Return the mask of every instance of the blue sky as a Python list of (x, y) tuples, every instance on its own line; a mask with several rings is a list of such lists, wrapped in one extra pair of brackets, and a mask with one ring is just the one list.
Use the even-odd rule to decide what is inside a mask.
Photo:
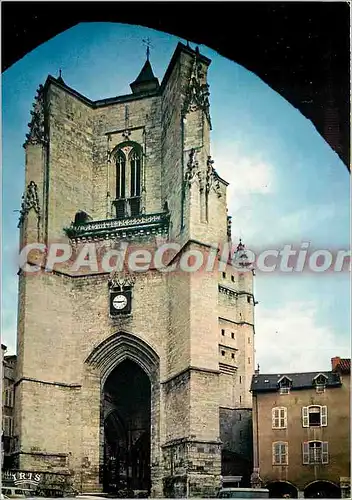
[[(212, 154), (218, 173), (229, 182), (228, 195), (229, 212), (233, 217), (233, 233), (235, 238), (241, 237), (249, 247), (281, 248), (283, 244), (299, 245), (303, 241), (309, 241), (316, 249), (349, 249), (349, 175), (347, 169), (307, 119), (255, 75), (204, 46), (200, 46), (200, 52), (212, 60), (209, 71), (210, 97), (212, 124)], [(151, 61), (155, 75), (161, 80), (178, 42), (185, 41), (161, 32), (139, 27), (109, 23), (88, 23), (79, 25), (59, 35), (26, 56), (3, 74), (2, 87), (3, 132), (2, 251), (2, 341), (14, 353), (16, 342), (17, 285), (16, 255), (18, 240), (17, 220), (24, 184), (24, 142), (32, 104), (38, 85), (44, 83), (48, 74), (57, 76), (60, 67), (66, 84), (93, 100), (130, 93), (129, 85), (137, 76), (145, 60), (145, 49), (141, 40), (148, 36), (152, 42)], [(262, 372), (324, 370), (330, 368), (330, 358), (336, 355), (350, 356), (350, 315), (349, 274), (345, 273), (257, 274), (255, 285), (256, 297), (259, 303), (256, 309), (256, 357)]]

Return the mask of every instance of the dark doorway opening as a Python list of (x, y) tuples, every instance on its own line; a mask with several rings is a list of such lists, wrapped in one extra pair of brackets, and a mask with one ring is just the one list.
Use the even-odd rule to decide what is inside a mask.
[(298, 498), (298, 491), (296, 487), (289, 483), (284, 481), (276, 481), (278, 482), (273, 482), (268, 484), (267, 487), (269, 490), (269, 497), (272, 498)]
[(304, 498), (341, 498), (341, 492), (340, 487), (328, 481), (315, 481), (307, 486), (304, 491)]
[(250, 487), (250, 478), (252, 467), (252, 465), (249, 460), (239, 454), (223, 448), (221, 458), (221, 474), (223, 478), (223, 486), (230, 487)]
[(151, 446), (151, 388), (149, 378), (136, 362), (125, 360), (118, 365), (109, 376), (104, 386), (102, 414), (104, 433), (104, 451), (103, 482), (104, 492), (111, 493), (116, 493), (121, 491), (132, 490), (137, 493), (149, 494), (151, 482), (150, 464)]

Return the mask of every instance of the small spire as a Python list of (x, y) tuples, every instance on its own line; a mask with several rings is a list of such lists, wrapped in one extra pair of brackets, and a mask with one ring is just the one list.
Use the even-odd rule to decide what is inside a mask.
[(240, 237), (239, 242), (239, 243), (237, 247), (237, 251), (241, 251), (244, 250), (245, 246), (242, 242), (242, 240)]
[(143, 43), (147, 44), (147, 58), (142, 69), (137, 77), (135, 81), (130, 84), (131, 89), (134, 94), (144, 92), (151, 91), (155, 91), (159, 88), (159, 84), (158, 80), (154, 75), (149, 59), (149, 53), (150, 42), (148, 38), (147, 40), (143, 40)]

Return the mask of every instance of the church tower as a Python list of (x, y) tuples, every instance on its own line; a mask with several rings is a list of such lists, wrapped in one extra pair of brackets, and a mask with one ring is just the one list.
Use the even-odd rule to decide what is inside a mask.
[(125, 489), (150, 493), (152, 497), (213, 496), (219, 486), (221, 474), (244, 476), (251, 471), (251, 409), (250, 382), (254, 369), (254, 303), (252, 277), (242, 243), (232, 246), (226, 196), (227, 182), (219, 176), (211, 156), (210, 141), (211, 124), (207, 75), (211, 60), (179, 42), (161, 84), (154, 74), (148, 56), (128, 95), (92, 101), (68, 86), (62, 78), (48, 77), (44, 86), (39, 86), (26, 143), (26, 184), (19, 223), (21, 249), (26, 250), (26, 264), (19, 276), (18, 367), (15, 431), (18, 438), (17, 465), (21, 470), (51, 473), (68, 477), (80, 492), (110, 492)]

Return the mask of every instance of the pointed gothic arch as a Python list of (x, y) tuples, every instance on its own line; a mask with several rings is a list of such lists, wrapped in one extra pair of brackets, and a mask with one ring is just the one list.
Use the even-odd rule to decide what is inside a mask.
[(125, 331), (118, 331), (97, 345), (86, 359), (85, 364), (96, 372), (100, 379), (101, 408), (100, 413), (100, 477), (104, 492), (115, 492), (127, 488), (141, 490), (147, 495), (150, 491), (153, 472), (159, 460), (159, 413), (160, 399), (159, 356), (153, 347), (136, 335)]
[(139, 143), (132, 141), (125, 141), (115, 147), (111, 154), (115, 160), (116, 168), (116, 197), (114, 203), (116, 210), (116, 217), (121, 218), (130, 216), (134, 217), (140, 214), (142, 209), (141, 198), (142, 189), (143, 149)]
[(119, 331), (106, 339), (93, 349), (91, 353), (87, 358), (85, 363), (99, 370), (101, 378), (102, 387), (110, 374), (116, 366), (126, 359), (136, 362), (145, 372), (151, 380), (158, 377), (159, 369), (159, 357), (155, 350), (145, 341), (133, 334), (125, 331)]

